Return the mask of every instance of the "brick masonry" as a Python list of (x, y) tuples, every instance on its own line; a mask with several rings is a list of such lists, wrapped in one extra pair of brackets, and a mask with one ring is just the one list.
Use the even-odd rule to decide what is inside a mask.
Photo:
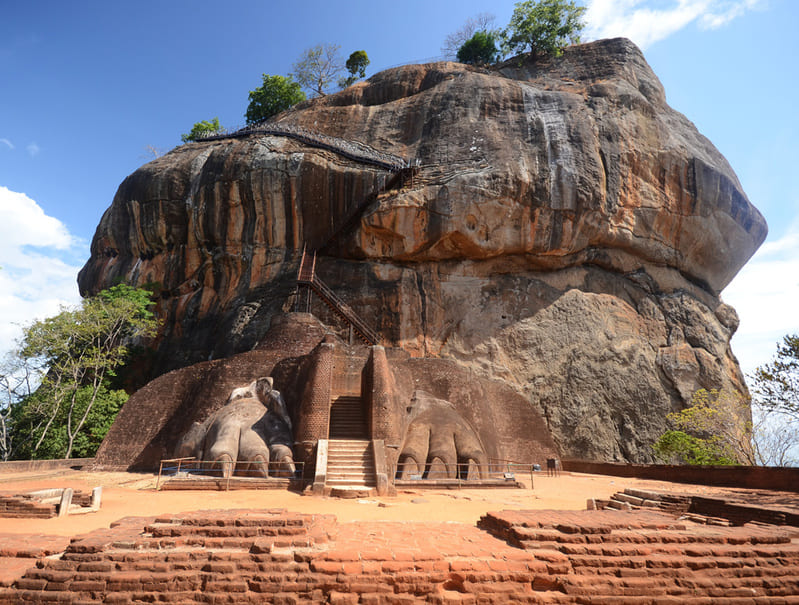
[[(7, 518), (51, 518), (58, 515), (58, 502), (43, 502), (29, 494), (0, 494), (0, 517)], [(73, 505), (85, 507), (91, 506), (92, 496), (90, 492), (74, 491), (71, 501)]]
[(337, 523), (332, 515), (299, 515), (280, 510), (226, 510), (176, 514), (153, 518), (128, 518), (72, 541), (60, 559), (44, 559), (0, 593), (0, 603), (132, 603), (151, 602), (196, 603), (507, 603), (647, 604), (652, 603), (799, 603), (799, 530), (769, 526), (718, 527), (695, 525), (659, 511), (505, 511), (485, 514), (478, 527), (457, 523), (381, 522)]

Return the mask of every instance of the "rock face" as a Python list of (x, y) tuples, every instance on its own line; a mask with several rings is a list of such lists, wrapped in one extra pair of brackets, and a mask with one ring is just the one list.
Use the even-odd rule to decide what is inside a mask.
[[(135, 284), (156, 284), (160, 297), (158, 312), (163, 322), (153, 374), (212, 358), (222, 358), (256, 347), (276, 315), (293, 308), (298, 259), (304, 246), (321, 251), (316, 270), (330, 286), (380, 334), (384, 344), (403, 348), (415, 357), (445, 357), (485, 377), (503, 381), (526, 398), (545, 419), (563, 455), (608, 460), (650, 461), (652, 441), (665, 429), (665, 415), (686, 405), (697, 388), (746, 389), (729, 344), (738, 316), (718, 295), (766, 237), (766, 222), (748, 200), (728, 163), (685, 117), (668, 107), (661, 85), (633, 43), (617, 38), (569, 48), (561, 58), (525, 63), (515, 59), (488, 71), (450, 62), (407, 66), (382, 72), (337, 94), (306, 102), (279, 116), (277, 120), (420, 162), (414, 177), (398, 180), (380, 168), (283, 136), (256, 134), (184, 145), (139, 169), (122, 183), (92, 242), (92, 256), (78, 277), (82, 293), (94, 293), (121, 278)], [(330, 324), (322, 309), (311, 309)]]

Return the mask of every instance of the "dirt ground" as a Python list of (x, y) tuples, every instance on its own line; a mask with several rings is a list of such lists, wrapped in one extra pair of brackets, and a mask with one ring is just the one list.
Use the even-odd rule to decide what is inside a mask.
[[(523, 489), (402, 490), (396, 497), (379, 497), (355, 500), (310, 496), (282, 490), (192, 491), (155, 491), (156, 475), (147, 474), (71, 471), (4, 473), (0, 477), (0, 492), (19, 494), (41, 489), (70, 487), (77, 490), (89, 491), (96, 486), (103, 486), (102, 505), (98, 512), (48, 519), (0, 519), (0, 533), (27, 535), (48, 535), (73, 536), (109, 526), (112, 522), (127, 516), (149, 516), (198, 510), (242, 508), (282, 508), (292, 512), (335, 514), (340, 522), (362, 521), (418, 521), (475, 523), (485, 512), (500, 510), (583, 510), (589, 498), (607, 499), (614, 493), (628, 487), (710, 496), (724, 496), (741, 502), (757, 497), (756, 492), (576, 473), (562, 473), (557, 477), (549, 477), (544, 473), (535, 473), (532, 489), (530, 477), (520, 478), (527, 486)], [(799, 494), (768, 492), (757, 499), (770, 498), (773, 505), (799, 507)]]

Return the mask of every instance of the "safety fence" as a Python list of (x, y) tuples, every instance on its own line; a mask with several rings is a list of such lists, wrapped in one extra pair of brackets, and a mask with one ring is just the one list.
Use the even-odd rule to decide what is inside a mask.
[(502, 483), (515, 483), (518, 477), (529, 477), (531, 489), (534, 484), (534, 474), (541, 471), (540, 465), (533, 463), (527, 463), (498, 459), (491, 459), (487, 464), (480, 464), (473, 462), (464, 463), (436, 464), (428, 464), (421, 470), (418, 465), (412, 464), (408, 466), (402, 463), (398, 464), (395, 476), (395, 482), (405, 485), (415, 483), (419, 485), (426, 483), (440, 484), (447, 483), (453, 483), (463, 487), (482, 485), (490, 485), (494, 487)]
[(409, 161), (399, 156), (380, 151), (364, 143), (334, 137), (310, 130), (296, 125), (265, 121), (243, 127), (232, 132), (222, 131), (215, 131), (198, 137), (197, 141), (209, 141), (243, 137), (255, 134), (264, 134), (291, 138), (311, 146), (331, 151), (349, 159), (362, 163), (374, 165), (393, 172), (420, 166), (419, 160)]
[(251, 461), (245, 462), (197, 460), (194, 456), (161, 460), (156, 487), (156, 491), (160, 488), (163, 480), (172, 479), (191, 480), (220, 479), (226, 482), (226, 486), (229, 490), (231, 480), (301, 480), (303, 476), (304, 466), (303, 462), (271, 462)]

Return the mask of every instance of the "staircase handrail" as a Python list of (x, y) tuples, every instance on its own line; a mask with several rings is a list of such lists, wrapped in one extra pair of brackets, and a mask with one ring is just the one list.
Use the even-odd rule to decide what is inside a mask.
[(380, 151), (360, 141), (352, 141), (309, 130), (297, 125), (272, 122), (261, 122), (253, 125), (249, 125), (230, 133), (222, 133), (214, 132), (207, 135), (198, 137), (197, 141), (209, 141), (248, 136), (252, 134), (264, 134), (292, 138), (308, 145), (328, 150), (358, 162), (375, 165), (393, 172), (419, 165), (419, 160), (410, 161), (396, 155)]
[(321, 297), (328, 300), (332, 307), (336, 311), (358, 332), (372, 345), (378, 344), (379, 338), (377, 334), (366, 325), (349, 305), (348, 305), (339, 297), (323, 282), (315, 275), (313, 279), (309, 284), (317, 293)]

